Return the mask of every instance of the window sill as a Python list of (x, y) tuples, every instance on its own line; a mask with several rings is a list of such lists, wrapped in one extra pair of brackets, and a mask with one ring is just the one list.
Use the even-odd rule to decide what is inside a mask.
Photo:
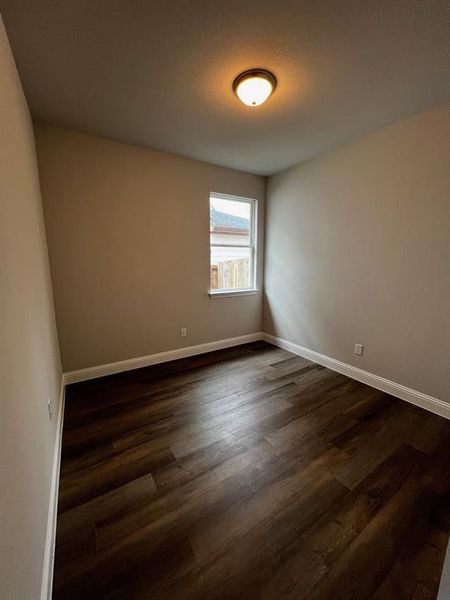
[(255, 295), (259, 293), (258, 289), (242, 289), (240, 290), (232, 290), (210, 291), (209, 294), (209, 298), (222, 298), (231, 297), (244, 296)]

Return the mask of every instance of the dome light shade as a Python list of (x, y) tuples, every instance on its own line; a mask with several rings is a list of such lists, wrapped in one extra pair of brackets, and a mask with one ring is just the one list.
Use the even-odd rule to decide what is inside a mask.
[(244, 72), (237, 76), (233, 83), (233, 89), (235, 93), (242, 102), (248, 106), (254, 107), (263, 104), (273, 92), (276, 86), (276, 77), (271, 73), (263, 69), (253, 69)]

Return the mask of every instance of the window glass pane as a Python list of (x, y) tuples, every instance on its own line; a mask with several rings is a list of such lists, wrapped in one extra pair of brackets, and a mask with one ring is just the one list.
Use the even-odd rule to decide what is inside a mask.
[(247, 202), (229, 200), (211, 196), (210, 199), (210, 243), (224, 245), (250, 245), (251, 209), (251, 204)]
[(248, 248), (243, 248), (222, 246), (220, 247), (211, 247), (210, 276), (210, 290), (250, 288), (252, 279), (252, 251)]

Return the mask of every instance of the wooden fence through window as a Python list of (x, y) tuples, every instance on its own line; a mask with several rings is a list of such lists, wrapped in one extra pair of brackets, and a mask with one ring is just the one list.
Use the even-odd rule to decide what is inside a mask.
[(226, 261), (222, 261), (216, 264), (211, 265), (210, 279), (211, 285), (211, 289), (236, 289), (248, 287), (249, 281), (249, 258), (240, 258)]

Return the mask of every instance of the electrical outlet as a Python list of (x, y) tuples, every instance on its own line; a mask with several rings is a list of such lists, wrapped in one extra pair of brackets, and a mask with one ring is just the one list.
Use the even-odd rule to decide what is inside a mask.
[(354, 354), (357, 355), (362, 356), (364, 351), (364, 346), (361, 344), (355, 344), (354, 349)]
[(180, 337), (187, 337), (187, 328), (184, 327), (180, 329)]
[(49, 398), (48, 401), (48, 409), (49, 419), (52, 420), (53, 412), (53, 404), (51, 398)]

